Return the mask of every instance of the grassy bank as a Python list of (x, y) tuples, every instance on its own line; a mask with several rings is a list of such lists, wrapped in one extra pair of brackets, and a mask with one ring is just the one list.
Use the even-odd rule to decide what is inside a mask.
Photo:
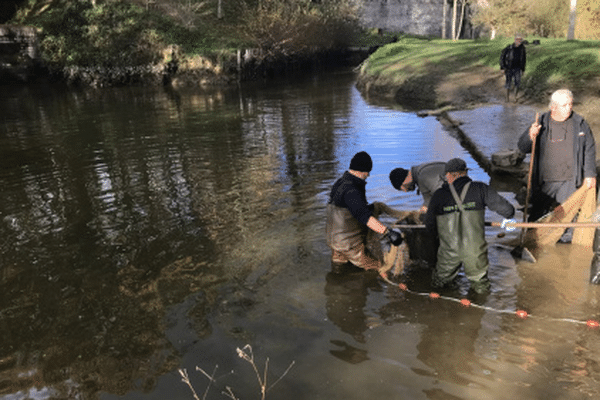
[[(461, 41), (457, 42), (409, 38), (404, 38), (397, 42), (381, 47), (363, 63), (357, 85), (361, 91), (373, 101), (380, 100), (389, 104), (399, 104), (408, 109), (465, 109), (492, 104), (505, 104), (504, 75), (499, 68), (499, 58), (501, 50), (513, 41), (511, 39), (488, 41)], [(600, 41), (571, 41), (539, 38), (540, 45), (527, 44), (527, 63), (522, 82), (518, 104), (526, 104), (542, 112), (548, 109), (549, 96), (555, 89), (568, 88), (574, 92), (574, 110), (585, 117), (596, 137), (600, 134)], [(596, 139), (597, 154), (600, 159), (600, 140)], [(531, 42), (538, 38), (527, 38)]]
[[(451, 84), (452, 80), (464, 82), (466, 86), (480, 84), (483, 91), (488, 86), (497, 85), (498, 78), (503, 78), (499, 68), (499, 56), (502, 49), (513, 41), (511, 39), (484, 41), (462, 40), (457, 42), (411, 38), (403, 38), (397, 42), (383, 47), (373, 54), (363, 65), (360, 73), (359, 84), (372, 94), (394, 99), (409, 98), (420, 100), (435, 107), (443, 107), (458, 102), (457, 106), (463, 106), (467, 103), (475, 103), (483, 99), (471, 98), (458, 99), (445, 97), (441, 87), (445, 84)], [(600, 41), (568, 41), (556, 39), (526, 38), (531, 42), (536, 39), (540, 40), (540, 45), (527, 44), (527, 62), (526, 71), (522, 81), (522, 90), (525, 101), (545, 103), (549, 92), (560, 87), (569, 87), (576, 93), (585, 96), (600, 94)], [(488, 74), (488, 79), (475, 79), (477, 74)], [(468, 72), (473, 71), (473, 81), (469, 83)]]

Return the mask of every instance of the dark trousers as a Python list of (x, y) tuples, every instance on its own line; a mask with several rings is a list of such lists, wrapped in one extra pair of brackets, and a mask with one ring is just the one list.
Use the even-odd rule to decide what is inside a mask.
[(505, 75), (506, 79), (505, 86), (506, 89), (510, 89), (512, 84), (514, 83), (515, 88), (519, 87), (521, 79), (522, 73), (521, 69), (517, 68), (518, 69), (506, 69), (505, 71)]
[(562, 181), (558, 182), (544, 182), (542, 186), (533, 192), (531, 199), (531, 208), (528, 220), (531, 221), (535, 221), (553, 210), (559, 205), (565, 202), (577, 189), (574, 181)]

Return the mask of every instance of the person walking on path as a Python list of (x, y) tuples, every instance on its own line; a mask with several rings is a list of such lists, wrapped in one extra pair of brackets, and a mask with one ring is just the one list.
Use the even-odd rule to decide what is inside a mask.
[(369, 229), (381, 235), (395, 246), (402, 244), (403, 238), (400, 232), (386, 227), (374, 215), (378, 210), (377, 204), (368, 204), (366, 198), (366, 180), (372, 169), (372, 159), (368, 153), (361, 151), (353, 156), (348, 170), (333, 185), (327, 206), (327, 219), (326, 228), (327, 244), (332, 250), (332, 269), (338, 270), (345, 264), (349, 262), (356, 266), (367, 270), (372, 269), (379, 270), (382, 266), (381, 260), (374, 257), (366, 245), (367, 235)]
[(532, 192), (531, 211), (529, 215), (529, 221), (535, 221), (552, 210), (558, 205), (563, 203), (582, 185), (592, 188), (596, 188), (596, 152), (595, 139), (589, 126), (583, 117), (573, 111), (573, 93), (567, 89), (559, 89), (552, 94), (549, 105), (549, 111), (541, 115), (540, 120), (533, 123), (520, 137), (518, 141), (518, 148), (523, 154), (532, 153), (532, 144), (535, 138), (536, 145), (532, 171)]
[(437, 288), (452, 288), (462, 264), (466, 276), (470, 283), (470, 289), (476, 293), (484, 293), (489, 290), (490, 284), (488, 277), (489, 262), (488, 257), (488, 247), (485, 237), (485, 226), (484, 215), (486, 207), (508, 219), (514, 216), (515, 210), (511, 203), (501, 196), (492, 188), (483, 182), (473, 181), (467, 174), (467, 166), (464, 160), (455, 157), (447, 162), (445, 168), (446, 183), (434, 193), (430, 202), (425, 220), (426, 229), (439, 239), (437, 259), (432, 278), (432, 287)]
[(398, 190), (408, 192), (417, 189), (417, 193), (420, 193), (423, 198), (423, 204), (420, 210), (422, 213), (426, 212), (431, 198), (434, 192), (442, 186), (444, 182), (445, 166), (446, 162), (429, 162), (413, 166), (408, 170), (401, 168), (396, 168), (390, 172), (389, 178), (393, 187)]
[(526, 50), (523, 41), (522, 35), (516, 33), (514, 42), (503, 49), (500, 58), (500, 69), (504, 71), (505, 75), (506, 101), (508, 102), (509, 100), (511, 88), (514, 84), (515, 94), (515, 101), (517, 100), (518, 92), (522, 76), (525, 70), (526, 62)]

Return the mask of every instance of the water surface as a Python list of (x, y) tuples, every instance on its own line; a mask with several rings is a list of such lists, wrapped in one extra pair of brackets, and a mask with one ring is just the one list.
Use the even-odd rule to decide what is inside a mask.
[[(489, 229), (492, 292), (468, 308), (456, 301), (466, 296), (466, 285), (438, 300), (428, 298), (430, 271), (414, 266), (403, 278), (411, 291), (405, 292), (363, 271), (339, 277), (330, 273), (330, 254), (324, 239), (325, 202), (331, 185), (346, 170), (353, 154), (366, 149), (375, 163), (367, 185), (367, 198), (401, 209), (418, 209), (422, 200), (414, 193), (395, 192), (387, 179), (390, 169), (460, 156), (466, 160), (475, 179), (490, 182), (490, 178), (435, 118), (368, 104), (355, 89), (353, 72), (338, 72), (292, 82), (284, 81), (220, 91), (125, 88), (81, 90), (50, 86), (4, 87), (0, 103), (0, 218), (1, 279), (0, 300), (0, 399), (193, 399), (191, 389), (182, 382), (178, 369), (186, 369), (199, 398), (220, 399), (228, 386), (238, 399), (260, 398), (259, 380), (250, 363), (238, 357), (236, 349), (251, 345), (261, 380), (266, 367), (268, 388), (291, 367), (266, 396), (271, 399), (360, 399), (384, 397), (420, 399), (593, 398), (599, 396), (598, 330), (586, 327), (585, 320), (598, 318), (598, 288), (587, 285), (590, 251), (572, 246), (558, 246), (540, 254), (535, 265), (514, 260), (494, 229)], [(492, 111), (486, 133), (504, 148), (515, 133), (492, 129), (498, 112), (502, 119), (515, 110), (509, 108)], [(531, 317), (519, 319), (514, 311), (526, 310)], [(502, 192), (513, 204), (515, 193)], [(488, 212), (488, 220), (501, 219)]]

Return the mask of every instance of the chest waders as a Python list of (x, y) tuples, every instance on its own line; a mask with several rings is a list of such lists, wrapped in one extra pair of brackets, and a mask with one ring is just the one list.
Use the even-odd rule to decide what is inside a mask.
[(329, 247), (337, 251), (347, 251), (364, 243), (367, 235), (368, 228), (353, 217), (349, 210), (345, 208), (338, 207), (330, 203), (327, 206), (327, 214), (326, 233), (327, 243)]
[[(448, 185), (456, 202), (457, 211), (436, 216), (436, 221), (440, 242), (436, 267), (433, 278), (433, 286), (443, 286), (453, 281), (456, 277), (462, 263), (464, 267), (465, 275), (471, 283), (473, 289), (477, 290), (490, 288), (487, 278), (487, 272), (489, 264), (487, 252), (487, 243), (485, 239), (484, 210), (466, 210), (463, 203), (471, 182), (463, 187), (460, 198), (452, 184)], [(483, 287), (474, 287), (478, 285)]]

